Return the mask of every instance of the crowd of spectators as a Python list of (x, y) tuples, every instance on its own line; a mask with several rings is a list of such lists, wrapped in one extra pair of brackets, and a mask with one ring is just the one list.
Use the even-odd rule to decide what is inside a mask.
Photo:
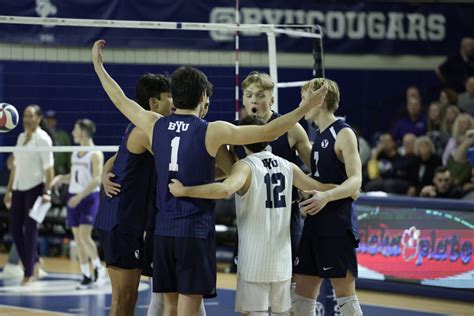
[(419, 87), (411, 86), (406, 89), (405, 105), (399, 117), (394, 123), (391, 129), (379, 135), (368, 159), (364, 165), (364, 188), (366, 192), (376, 191), (413, 196), (474, 199), (474, 38), (466, 37), (461, 39), (459, 51), (454, 55), (449, 57), (435, 70), (442, 84), (438, 99), (424, 104)]
[(364, 192), (376, 191), (413, 196), (453, 198), (467, 198), (472, 199), (474, 195), (474, 167), (468, 158), (469, 147), (474, 149), (474, 76), (465, 79), (465, 91), (458, 94), (453, 89), (445, 88), (440, 91), (439, 99), (430, 102), (425, 112), (423, 108), (423, 102), (419, 89), (413, 85), (406, 89), (406, 104), (402, 115), (395, 121), (391, 130), (380, 134), (375, 145), (371, 150), (371, 155), (364, 167), (365, 175)]

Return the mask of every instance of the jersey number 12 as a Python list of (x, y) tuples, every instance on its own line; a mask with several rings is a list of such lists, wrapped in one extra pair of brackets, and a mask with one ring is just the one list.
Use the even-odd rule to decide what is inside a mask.
[[(266, 195), (265, 208), (275, 208), (286, 207), (286, 199), (284, 194), (281, 193), (285, 190), (285, 176), (281, 173), (269, 174), (267, 173), (264, 178), (264, 181), (266, 185)], [(273, 191), (272, 189), (273, 186)]]

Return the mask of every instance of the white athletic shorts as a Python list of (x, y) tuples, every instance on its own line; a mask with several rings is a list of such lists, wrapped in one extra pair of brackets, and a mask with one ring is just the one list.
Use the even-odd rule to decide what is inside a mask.
[(272, 312), (281, 313), (288, 311), (291, 307), (291, 279), (278, 282), (269, 282), (265, 283), (261, 282), (250, 282), (242, 280), (237, 276), (237, 286), (235, 302), (235, 312), (267, 311), (271, 307)]

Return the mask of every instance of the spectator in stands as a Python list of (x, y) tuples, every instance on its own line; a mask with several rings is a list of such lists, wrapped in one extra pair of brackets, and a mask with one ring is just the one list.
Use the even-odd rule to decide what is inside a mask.
[(398, 144), (401, 141), (404, 135), (408, 133), (412, 133), (417, 136), (423, 136), (426, 132), (426, 115), (422, 113), (421, 101), (420, 98), (414, 97), (410, 97), (407, 101), (406, 107), (406, 111), (399, 120), (395, 122), (394, 129), (393, 127), (392, 134)]
[(365, 185), (365, 191), (382, 191), (390, 193), (406, 194), (409, 187), (408, 175), (407, 170), (404, 169), (405, 165), (404, 159), (397, 151), (397, 147), (392, 135), (388, 133), (380, 135), (380, 140), (376, 147), (372, 151), (371, 159), (368, 164), (368, 173), (370, 181)]
[(443, 165), (446, 165), (449, 159), (454, 151), (464, 140), (466, 135), (465, 134), (467, 130), (474, 128), (474, 122), (472, 116), (466, 113), (463, 113), (458, 115), (453, 125), (451, 136), (446, 146), (442, 156)]
[[(33, 154), (30, 152), (14, 152), (14, 167), (11, 172), (4, 199), (5, 205), (11, 205), (9, 215), (9, 229), (19, 254), (24, 267), (24, 277), (21, 285), (29, 285), (38, 274), (39, 265), (34, 263), (38, 261), (37, 254), (37, 249), (38, 231), (37, 222), (28, 216), (30, 210), (38, 197), (42, 196), (43, 201), (50, 200), (50, 184), (54, 176), (54, 160), (51, 152), (42, 152)], [(28, 105), (23, 113), (23, 122), (24, 132), (19, 135), (16, 146), (25, 148), (48, 147), (52, 147), (52, 141), (50, 137), (40, 125), (42, 119), (41, 108), (37, 105)]]
[[(453, 179), (453, 182), (457, 185), (462, 186), (470, 180), (471, 176), (471, 165), (468, 160), (467, 153), (470, 147), (474, 146), (474, 121), (471, 116), (470, 121), (465, 121), (469, 124), (469, 129), (458, 137), (458, 143), (457, 147), (453, 150), (452, 154), (447, 163), (447, 167), (450, 171)], [(460, 121), (460, 124), (464, 124), (464, 121)], [(464, 115), (469, 115), (467, 114), (461, 114)]]
[(441, 115), (441, 103), (436, 101), (432, 102), (431, 103), (428, 110), (427, 127), (427, 132), (438, 131), (442, 130), (441, 129), (441, 120), (442, 122)]
[(449, 170), (445, 166), (441, 166), (435, 169), (435, 174), (433, 178), (433, 185), (429, 185), (422, 188), (420, 196), (425, 197), (448, 198), (454, 199), (461, 198), (463, 195), (461, 188), (457, 186), (452, 183), (452, 178)]
[(436, 72), (438, 76), (443, 83), (445, 87), (451, 88), (458, 92), (463, 91), (465, 80), (469, 77), (474, 75), (474, 38), (466, 37), (461, 40), (461, 43), (459, 53), (446, 59), (437, 69)]
[(399, 153), (403, 156), (406, 156), (415, 155), (415, 142), (417, 138), (414, 134), (410, 133), (408, 133), (403, 136), (402, 145), (403, 146), (399, 149)]
[(409, 86), (406, 90), (406, 103), (408, 103), (408, 102), (411, 98), (415, 98), (421, 101), (421, 94), (419, 88), (415, 86)]
[(448, 88), (443, 88), (440, 93), (439, 100), (441, 108), (441, 114), (443, 114), (448, 106), (451, 105), (457, 105), (458, 103), (458, 96), (456, 92), (452, 89)]
[(431, 185), (434, 174), (436, 168), (442, 165), (441, 159), (436, 153), (435, 145), (431, 139), (427, 136), (422, 136), (416, 139), (415, 146), (415, 153), (417, 158), (414, 170), (411, 172), (414, 177), (415, 188), (416, 190), (416, 195), (418, 195), (423, 187)]
[(441, 104), (441, 103), (434, 100), (430, 105), (428, 112), (427, 127), (427, 135), (433, 142), (435, 146), (437, 155), (440, 157), (449, 139), (449, 134), (443, 131), (442, 130)]
[(474, 115), (474, 76), (470, 76), (466, 81), (465, 86), (465, 92), (459, 95), (458, 102), (458, 107), (463, 111), (468, 113), (472, 115)]
[[(71, 140), (68, 132), (64, 130), (57, 128), (57, 121), (56, 112), (53, 110), (48, 110), (45, 114), (45, 120), (54, 144), (56, 146), (71, 146)], [(70, 159), (71, 154), (66, 152), (58, 152), (54, 154), (54, 160), (55, 164), (54, 166), (55, 174), (68, 174), (70, 171)]]
[(468, 200), (474, 200), (474, 166), (472, 166), (471, 169), (471, 176), (469, 181), (463, 185), (463, 191), (465, 195), (464, 195), (463, 199)]
[(357, 137), (358, 142), (359, 146), (359, 155), (361, 159), (362, 167), (365, 167), (371, 156), (371, 148), (368, 142), (362, 136), (357, 128), (354, 128), (354, 131)]
[(402, 147), (399, 150), (399, 152), (402, 156), (402, 163), (401, 170), (406, 170), (406, 177), (410, 183), (408, 189), (407, 194), (411, 196), (415, 196), (416, 194), (415, 180), (414, 171), (416, 167), (417, 158), (415, 154), (415, 143), (417, 138), (413, 133), (409, 133), (404, 135), (402, 143)]
[(471, 169), (471, 177), (468, 182), (464, 183), (464, 184), (462, 187), (464, 194), (463, 200), (474, 200), (474, 166), (472, 166)]
[(461, 112), (460, 112), (459, 108), (455, 105), (450, 105), (446, 110), (445, 114), (442, 118), (441, 129), (441, 131), (447, 133), (450, 137), (452, 134), (453, 126), (456, 119)]

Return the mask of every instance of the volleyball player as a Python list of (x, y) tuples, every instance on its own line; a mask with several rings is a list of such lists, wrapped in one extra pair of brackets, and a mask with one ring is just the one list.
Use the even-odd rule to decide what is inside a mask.
[(168, 181), (172, 178), (177, 178), (187, 185), (199, 184), (214, 181), (215, 173), (215, 156), (222, 145), (229, 144), (239, 145), (271, 140), (284, 133), (301, 119), (309, 109), (322, 101), (327, 88), (319, 89), (316, 93), (312, 93), (297, 109), (264, 126), (246, 126), (240, 127), (221, 121), (209, 123), (200, 119), (199, 115), (206, 96), (206, 88), (209, 84), (205, 75), (198, 70), (190, 67), (181, 67), (174, 72), (170, 79), (174, 105), (176, 109), (176, 113), (165, 118), (156, 113), (143, 110), (138, 104), (126, 97), (122, 90), (106, 71), (102, 61), (102, 51), (105, 41), (99, 40), (94, 45), (92, 52), (94, 67), (104, 89), (116, 107), (133, 123), (141, 128), (149, 138), (155, 158), (155, 166), (157, 173), (157, 209), (154, 246), (154, 272), (153, 281), (154, 291), (164, 293), (165, 315), (196, 315), (203, 296), (216, 295), (215, 230), (212, 201), (203, 199), (176, 199), (168, 192)]
[[(153, 273), (152, 265), (153, 251), (153, 241), (155, 226), (155, 220), (156, 212), (154, 212), (148, 222), (145, 241), (145, 266), (147, 266), (147, 272), (142, 274), (152, 277)], [(222, 170), (223, 175), (229, 174), (233, 163), (233, 159), (231, 155), (223, 145), (216, 156), (216, 165), (221, 167), (216, 168), (216, 177), (217, 175), (217, 170)], [(147, 316), (162, 316), (164, 312), (164, 301), (162, 293), (156, 293), (152, 291), (150, 302), (148, 309)], [(207, 97), (199, 115), (200, 119), (204, 119), (208, 112), (210, 103), (210, 98), (212, 95), (212, 86), (210, 83), (206, 90)], [(202, 301), (199, 309), (198, 316), (206, 316), (206, 312), (203, 301)], [(153, 210), (157, 211), (154, 207)]]
[[(242, 84), (243, 96), (242, 100), (247, 113), (257, 116), (265, 122), (270, 122), (281, 115), (271, 110), (274, 100), (273, 94), (274, 84), (271, 78), (268, 74), (261, 72), (253, 71), (243, 80)], [(291, 162), (297, 164), (297, 154), (308, 168), (310, 167), (310, 160), (311, 145), (305, 131), (301, 125), (298, 123), (286, 133), (269, 143), (267, 149), (274, 154)], [(295, 260), (297, 250), (302, 233), (303, 223), (298, 204), (299, 198), (299, 194), (297, 189), (293, 188), (291, 207), (291, 241), (292, 259)], [(241, 147), (235, 147), (234, 150), (239, 158), (245, 157), (245, 154)], [(293, 293), (296, 285), (292, 282), (292, 291)]]
[[(86, 289), (92, 287), (95, 283), (99, 284), (103, 282), (105, 277), (105, 270), (102, 266), (98, 254), (97, 247), (91, 235), (94, 221), (98, 210), (99, 200), (100, 183), (103, 163), (103, 153), (99, 151), (87, 151), (85, 152), (74, 152), (71, 156), (71, 173), (66, 175), (60, 175), (55, 178), (53, 182), (69, 182), (69, 186), (68, 190), (69, 194), (67, 205), (67, 224), (72, 230), (74, 238), (77, 244), (78, 256), (83, 279), (77, 287), (79, 289)], [(93, 138), (96, 128), (94, 122), (88, 119), (80, 119), (75, 124), (72, 133), (74, 143), (83, 146), (94, 146)], [(92, 274), (89, 265), (89, 259), (91, 261), (94, 269)]]
[[(155, 171), (149, 141), (141, 130), (130, 123), (117, 153), (104, 164), (103, 180), (104, 188), (107, 198), (103, 199), (98, 214), (95, 225), (99, 230), (100, 239), (105, 252), (105, 257), (112, 286), (112, 302), (111, 315), (122, 314), (133, 315), (138, 295), (138, 287), (141, 274), (152, 277), (153, 244), (155, 213)], [(144, 108), (165, 116), (171, 114), (173, 107), (168, 78), (158, 74), (145, 74), (138, 81), (136, 87), (136, 102)], [(163, 300), (159, 293), (152, 293), (148, 315), (163, 315)], [(200, 316), (206, 316), (204, 305), (200, 306)], [(210, 85), (207, 89), (207, 94), (213, 93)], [(208, 109), (209, 98), (203, 108)], [(222, 167), (230, 170), (231, 165)], [(129, 240), (123, 243), (124, 237)], [(120, 199), (120, 203), (113, 199)], [(142, 239), (145, 231), (145, 240)], [(207, 114), (203, 112), (201, 116)]]
[(359, 240), (358, 224), (351, 196), (361, 188), (361, 163), (358, 151), (357, 138), (351, 127), (343, 120), (337, 118), (334, 114), (339, 105), (340, 93), (337, 83), (328, 79), (317, 78), (311, 81), (303, 87), (303, 91), (323, 86), (328, 86), (327, 96), (323, 102), (309, 111), (304, 118), (314, 122), (318, 126), (311, 153), (311, 177), (323, 183), (335, 183), (337, 187), (325, 192), (312, 192), (313, 197), (300, 203), (301, 211), (307, 215), (304, 225), (302, 237), (298, 250), (294, 269), (296, 282), (296, 293), (294, 301), (295, 311), (297, 316), (315, 315), (316, 300), (321, 283), (324, 278), (329, 278), (335, 291), (336, 299), (342, 315), (363, 315), (355, 291), (355, 277), (357, 277), (357, 261), (355, 249)]
[[(290, 285), (292, 270), (290, 227), (292, 207), (292, 184), (303, 190), (327, 190), (334, 185), (323, 185), (307, 176), (294, 164), (265, 150), (268, 146), (268, 142), (244, 145), (247, 156), (235, 164), (230, 175), (221, 183), (184, 187), (178, 180), (173, 179), (169, 187), (172, 194), (177, 197), (188, 197), (214, 199), (227, 198), (236, 192), (241, 198), (240, 206), (237, 210), (237, 224), (239, 231), (239, 254), (238, 277), (236, 299), (236, 312), (248, 313), (252, 316), (268, 315), (269, 306), (273, 315), (289, 315), (291, 304)], [(240, 121), (240, 125), (264, 125), (263, 121), (253, 116), (249, 116)]]
[[(124, 135), (116, 155), (107, 161), (104, 167), (104, 190), (107, 196), (102, 198), (100, 208), (94, 226), (98, 229), (100, 241), (103, 248), (109, 276), (111, 280), (112, 292), (111, 315), (133, 315), (138, 295), (138, 289), (140, 278), (144, 264), (145, 253), (143, 236), (147, 223), (151, 221), (150, 217), (153, 212), (154, 206), (155, 169), (148, 139), (144, 133), (133, 124), (129, 124)], [(136, 101), (143, 109), (157, 112), (163, 115), (169, 115), (173, 108), (168, 78), (160, 74), (148, 74), (141, 76), (136, 85), (135, 93)], [(109, 182), (110, 172), (115, 182)]]

